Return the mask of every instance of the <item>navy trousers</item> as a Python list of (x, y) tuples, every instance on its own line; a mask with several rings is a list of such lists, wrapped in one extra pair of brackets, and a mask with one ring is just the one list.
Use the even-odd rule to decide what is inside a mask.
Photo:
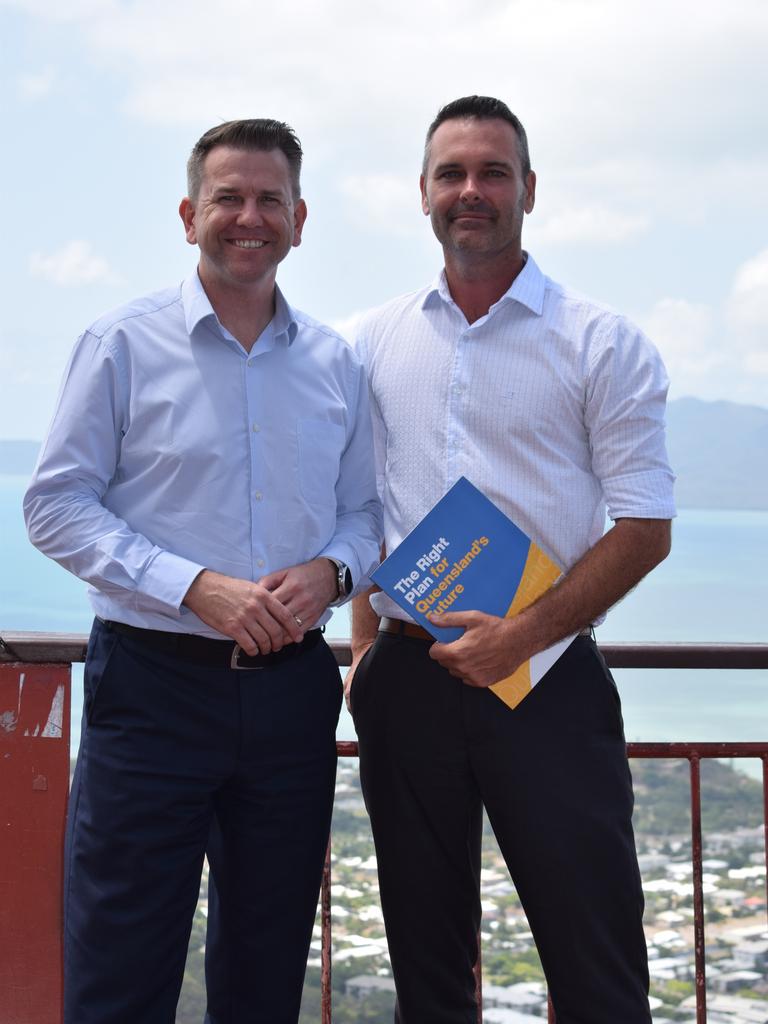
[(650, 1024), (646, 947), (642, 927), (643, 900), (631, 822), (633, 799), (618, 692), (593, 640), (580, 636), (518, 707), (512, 711), (489, 690), (472, 688), (455, 679), (428, 656), (429, 643), (417, 639), (380, 634), (357, 671), (352, 690), (353, 715), (359, 738), (361, 781), (376, 844), (381, 898), (398, 1000), (397, 1019), (402, 1024), (477, 1024), (473, 971), (481, 913), (479, 891), (482, 810), (484, 806), (528, 918), (549, 985), (558, 1024)]
[(227, 960), (228, 982), (209, 1007), (209, 1020), (224, 1024), (296, 1024), (330, 821), (336, 768), (335, 731), (341, 699), (341, 683), (335, 659), (324, 642), (270, 669), (243, 671), (206, 667), (158, 652), (97, 622), (92, 632), (86, 665), (83, 733), (70, 801), (65, 858), (65, 1024), (173, 1024), (206, 848), (215, 823), (213, 862), (226, 879), (226, 900), (238, 909), (228, 917), (229, 935), (238, 955)]

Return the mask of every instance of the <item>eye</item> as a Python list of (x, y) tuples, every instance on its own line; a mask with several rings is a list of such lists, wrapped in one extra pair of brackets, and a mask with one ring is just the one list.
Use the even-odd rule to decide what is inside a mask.
[(218, 202), (225, 205), (232, 204), (236, 203), (240, 197), (232, 194), (223, 194), (218, 197)]
[(260, 197), (260, 204), (267, 206), (272, 207), (280, 205), (280, 201), (278, 197), (273, 195), (265, 195)]

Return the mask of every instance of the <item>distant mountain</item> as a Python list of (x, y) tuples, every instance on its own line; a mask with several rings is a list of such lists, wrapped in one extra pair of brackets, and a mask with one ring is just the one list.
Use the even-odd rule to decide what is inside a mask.
[[(668, 440), (670, 459), (677, 476), (676, 496), (678, 507), (685, 508), (768, 510), (768, 408), (725, 401), (704, 401), (693, 398), (680, 398), (668, 404)], [(32, 472), (40, 442), (28, 440), (0, 440), (0, 473), (28, 475)]]
[(681, 398), (668, 404), (668, 440), (670, 460), (677, 477), (676, 498), (679, 508), (702, 508), (768, 510), (768, 408), (723, 401), (708, 402), (693, 398)]

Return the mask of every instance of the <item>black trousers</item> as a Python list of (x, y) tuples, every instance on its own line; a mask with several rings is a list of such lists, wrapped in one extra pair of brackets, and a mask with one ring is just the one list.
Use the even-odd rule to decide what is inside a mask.
[(336, 767), (335, 730), (341, 699), (341, 681), (333, 654), (324, 642), (275, 667), (252, 672), (202, 666), (157, 652), (96, 622), (86, 661), (83, 735), (70, 802), (65, 861), (65, 1024), (173, 1024), (206, 848), (214, 820), (218, 829), (213, 859), (222, 880), (218, 888), (227, 907), (225, 941), (234, 952), (221, 967), (208, 1005), (209, 1019), (217, 1024), (296, 1024), (329, 829)]
[(642, 923), (643, 899), (631, 823), (633, 797), (617, 689), (593, 640), (580, 636), (518, 707), (512, 711), (489, 690), (471, 688), (456, 680), (429, 657), (427, 641), (380, 634), (358, 669), (352, 691), (353, 714), (359, 738), (361, 779), (376, 846), (382, 904), (402, 1024), (477, 1024), (473, 973), (480, 920), (479, 878), (482, 810), (484, 806), (528, 918), (549, 985), (558, 1024), (649, 1024), (648, 971)]

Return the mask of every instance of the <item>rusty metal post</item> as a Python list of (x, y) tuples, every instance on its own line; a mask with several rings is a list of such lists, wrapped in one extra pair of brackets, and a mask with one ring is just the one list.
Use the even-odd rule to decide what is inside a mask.
[(321, 890), (321, 1024), (332, 1024), (332, 941), (331, 918), (331, 839), (329, 838), (322, 875)]
[(62, 905), (63, 841), (69, 780), (70, 665), (0, 664), (0, 999), (2, 1024), (60, 1024), (62, 1017)]
[(548, 1024), (556, 1024), (556, 1019), (554, 1009), (551, 999), (548, 993), (547, 1002), (547, 1016)]
[(697, 1024), (706, 1024), (706, 981), (704, 915), (702, 870), (702, 839), (700, 773), (700, 756), (695, 752), (690, 755), (691, 810), (692, 859), (693, 873), (694, 933), (696, 1016)]
[(477, 939), (477, 958), (473, 970), (475, 982), (475, 993), (477, 1008), (477, 1024), (483, 1024), (482, 971), (481, 933), (478, 930)]

